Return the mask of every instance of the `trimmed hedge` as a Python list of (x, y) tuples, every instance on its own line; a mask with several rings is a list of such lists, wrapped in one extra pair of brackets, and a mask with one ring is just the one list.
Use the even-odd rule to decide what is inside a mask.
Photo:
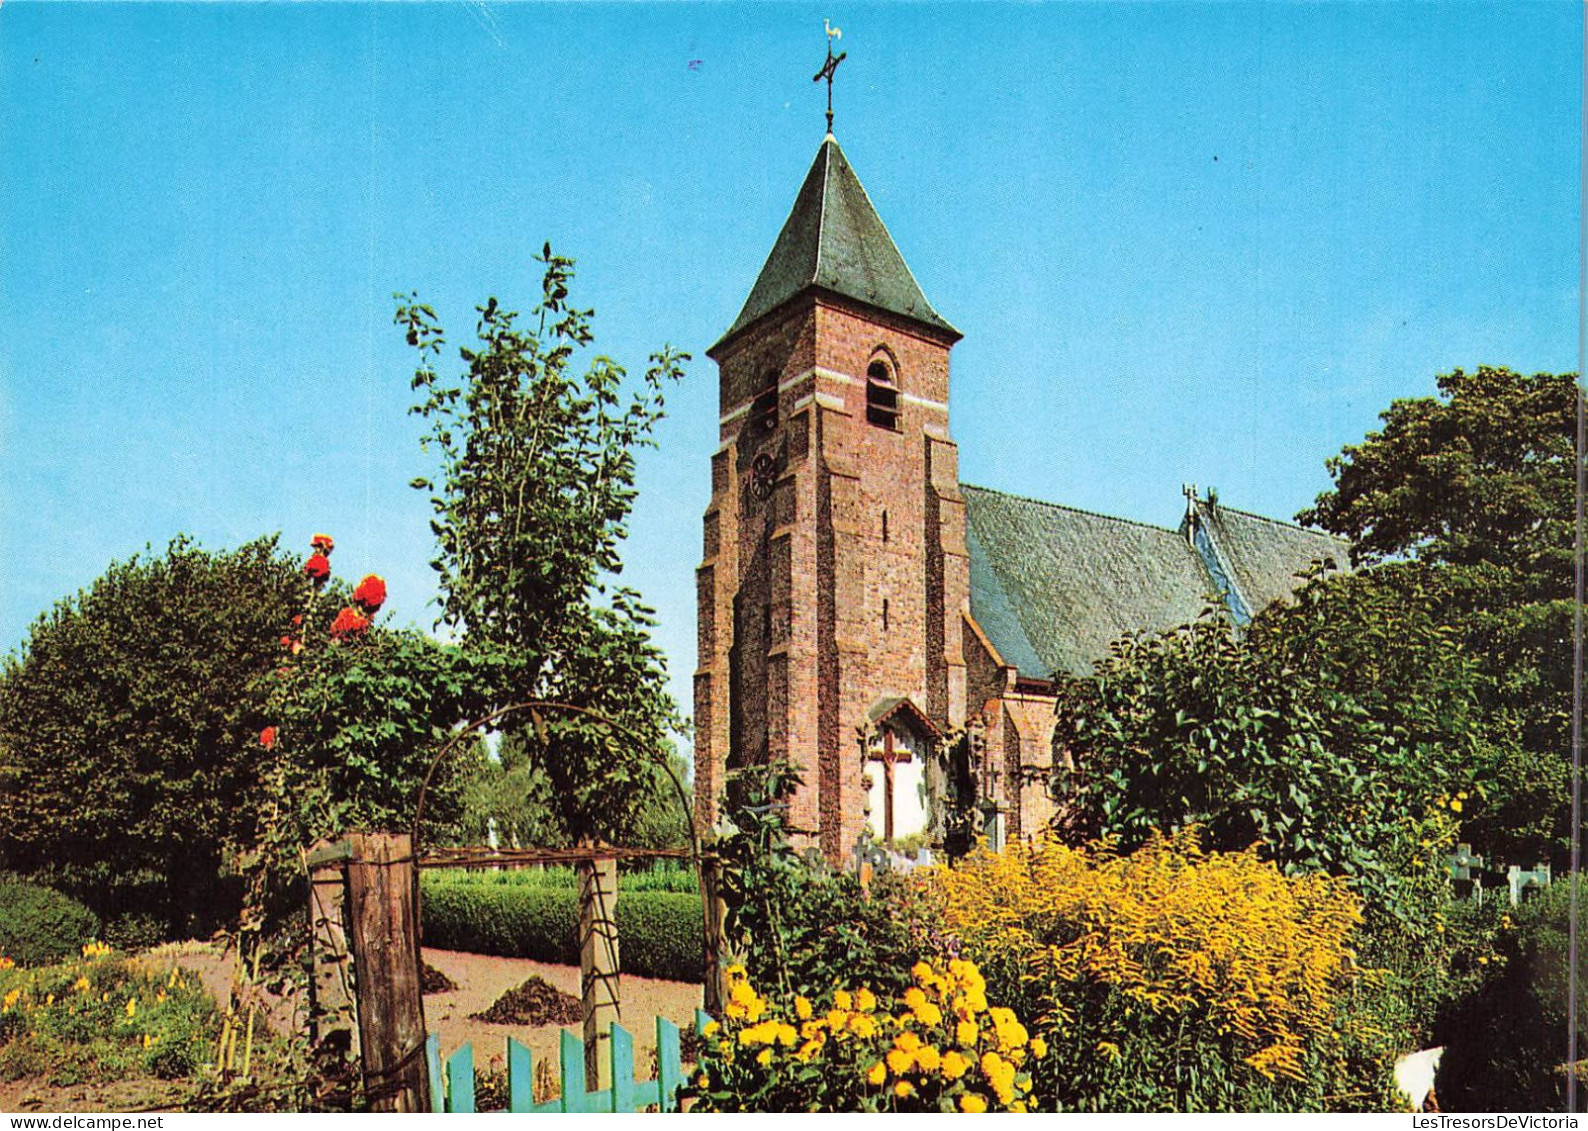
[[(523, 885), (422, 882), (422, 925), (424, 946), (570, 965), (578, 965), (578, 895), (571, 889)], [(619, 891), (617, 915), (622, 971), (639, 976), (698, 982), (703, 969), (702, 904), (698, 894), (654, 891)]]
[(0, 954), (25, 967), (46, 965), (79, 954), (83, 945), (96, 939), (99, 933), (99, 920), (90, 910), (75, 900), (52, 889), (29, 883), (2, 883), (0, 887)]
[(703, 907), (700, 895), (658, 891), (620, 892), (617, 908), (621, 966), (624, 970), (642, 976), (698, 983), (703, 978)]

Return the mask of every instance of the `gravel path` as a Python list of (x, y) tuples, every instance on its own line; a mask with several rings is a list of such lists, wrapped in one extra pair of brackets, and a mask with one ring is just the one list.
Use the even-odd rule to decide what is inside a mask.
[[(560, 1029), (554, 1025), (537, 1028), (473, 1021), (468, 1015), (488, 1008), (501, 994), (536, 974), (561, 991), (579, 996), (579, 968), (427, 948), (423, 959), (457, 983), (458, 990), (424, 997), (425, 1018), (429, 1031), (439, 1035), (444, 1058), (466, 1043), (473, 1044), (476, 1067), (487, 1070), (505, 1070), (506, 1039), (510, 1036), (528, 1047), (537, 1061), (556, 1061)], [(35, 1080), (0, 1081), (0, 1113), (35, 1111), (81, 1113), (175, 1108), (186, 1088), (182, 1082), (135, 1081), (56, 1088)], [(640, 1076), (649, 1075), (655, 1043), (654, 1017), (660, 1015), (683, 1028), (693, 1023), (694, 1010), (702, 1004), (703, 985), (626, 976), (621, 979), (623, 1023), (634, 1037), (636, 1066)], [(173, 962), (195, 973), (216, 1000), (224, 1002), (232, 977), (232, 961), (207, 944), (191, 943), (158, 950), (146, 959), (167, 970)], [(291, 1028), (291, 1006), (280, 1002), (272, 1020), (278, 1029)]]
[[(579, 996), (579, 970), (574, 967), (424, 948), (424, 959), (459, 985), (458, 991), (425, 996), (425, 1017), (430, 1031), (439, 1034), (444, 1057), (465, 1043), (473, 1043), (476, 1066), (505, 1068), (505, 1038), (512, 1037), (529, 1048), (537, 1061), (549, 1057), (555, 1064), (560, 1028), (553, 1026), (533, 1028), (471, 1020), (469, 1014), (485, 1010), (503, 993), (535, 973), (559, 990)], [(655, 1042), (654, 1017), (662, 1016), (683, 1028), (693, 1023), (694, 1010), (702, 1005), (702, 984), (665, 981), (624, 975), (620, 987), (624, 1027), (634, 1036), (636, 1067), (646, 1076)]]

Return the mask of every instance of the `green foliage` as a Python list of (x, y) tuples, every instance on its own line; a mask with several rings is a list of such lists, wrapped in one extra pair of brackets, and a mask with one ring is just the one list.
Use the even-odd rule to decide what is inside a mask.
[(622, 969), (643, 976), (689, 982), (701, 980), (704, 971), (703, 942), (704, 923), (702, 903), (698, 893), (647, 891), (621, 894), (616, 906)]
[(69, 889), (109, 918), (124, 911), (157, 914), (174, 930), (208, 930), (235, 898), (222, 881), (222, 845), (247, 829), (258, 775), (255, 757), (261, 700), (251, 682), (279, 657), (281, 629), (293, 612), (300, 586), (297, 563), (279, 553), (275, 538), (260, 539), (233, 551), (210, 552), (178, 537), (162, 555), (139, 556), (113, 566), (89, 587), (36, 621), (19, 654), (6, 659), (0, 678), (0, 866), (42, 876)]
[[(276, 661), (253, 685), (263, 702), (260, 717), (270, 725), (251, 740), (260, 787), (252, 818), (234, 844), (248, 883), (241, 925), (253, 938), (245, 948), (251, 955), (258, 936), (295, 923), (301, 908), (302, 849), (316, 841), (359, 828), (408, 830), (416, 821), (420, 791), (438, 751), (455, 736), (457, 726), (478, 715), (503, 677), (500, 660), (437, 642), (416, 631), (386, 629), (370, 619), (356, 632), (337, 632), (335, 625), (352, 611), (331, 612), (343, 603), (337, 590), (322, 594), (318, 582), (298, 579), (299, 612), (282, 620)], [(424, 829), (444, 833), (461, 817), (467, 760), (447, 760), (429, 784)], [(303, 944), (299, 933), (290, 930), (275, 949)]]
[[(1541, 897), (1526, 902), (1514, 913), (1497, 908), (1498, 920), (1490, 924), (1492, 950), (1478, 956), (1490, 960), (1471, 974), (1475, 987), (1447, 1009), (1435, 1036), (1446, 1047), (1435, 1086), (1443, 1110), (1469, 1112), (1544, 1112), (1565, 1110), (1569, 971), (1568, 931), (1572, 883), (1556, 882)], [(1588, 1034), (1588, 999), (1578, 999), (1579, 1059), (1583, 1032)], [(1587, 973), (1579, 958), (1579, 986)]]
[(192, 1076), (212, 1057), (221, 1022), (215, 1004), (193, 976), (177, 969), (157, 970), (145, 963), (105, 954), (37, 968), (0, 969), (0, 1079), (36, 1078), (57, 1086), (140, 1077), (167, 1079)]
[(1350, 576), (1315, 580), (1289, 602), (1269, 607), (1240, 639), (1219, 622), (1206, 621), (1157, 638), (1123, 641), (1090, 679), (1067, 679), (1061, 685), (1055, 751), (1069, 752), (1081, 769), (1071, 782), (1071, 819), (1084, 834), (1113, 836), (1128, 850), (1154, 833), (1200, 825), (1214, 850), (1235, 851), (1255, 843), (1290, 872), (1321, 870), (1348, 877), (1374, 913), (1412, 924), (1427, 917), (1427, 907), (1411, 894), (1440, 872), (1439, 856), (1454, 829), (1423, 827), (1429, 814), (1454, 811), (1469, 819), (1487, 813), (1478, 781), (1491, 781), (1516, 757), (1518, 740), (1512, 720), (1484, 711), (1484, 678), (1455, 633), (1437, 617), (1440, 596), (1421, 567), (1392, 565)]
[[(334, 641), (322, 637), (268, 676), (270, 715), (280, 730), (277, 747), (262, 760), (293, 780), (290, 790), (305, 828), (294, 831), (299, 843), (357, 827), (408, 829), (414, 821), (419, 786), (438, 748), (453, 737), (455, 727), (478, 714), (501, 673), (499, 665), (458, 647), (441, 644), (416, 631), (375, 627), (358, 637)], [(439, 767), (441, 778), (432, 783), (426, 825), (458, 820), (462, 813), (463, 763)]]
[(75, 900), (54, 890), (33, 884), (11, 882), (0, 884), (0, 955), (22, 966), (44, 965), (76, 954), (85, 943), (93, 941), (99, 931), (99, 920), (90, 910)]
[(165, 923), (158, 918), (147, 913), (129, 912), (118, 916), (104, 925), (103, 940), (114, 949), (129, 953), (134, 953), (152, 948), (165, 940)]
[[(459, 882), (427, 871), (422, 880), (422, 918), (425, 946), (571, 965), (578, 964), (578, 892), (573, 886), (550, 886), (527, 882), (507, 883)], [(616, 910), (622, 971), (639, 976), (690, 981), (700, 978), (703, 967), (703, 911), (698, 893), (620, 889)]]
[[(463, 794), (463, 814), (457, 823), (456, 840), (463, 844), (485, 844), (493, 831), (501, 847), (568, 847), (574, 841), (554, 795), (554, 784), (542, 760), (534, 758), (533, 732), (514, 732), (502, 736), (493, 758), (482, 740), (473, 751), (460, 784)], [(623, 843), (628, 847), (685, 849), (689, 843), (688, 813), (673, 782), (687, 779), (689, 767), (670, 742), (666, 744), (666, 759), (672, 774), (658, 766), (650, 766), (651, 786), (635, 795), (636, 809), (624, 823)]]
[(923, 942), (925, 932), (905, 884), (884, 874), (866, 894), (853, 874), (829, 871), (814, 851), (803, 858), (793, 850), (786, 828), (787, 801), (801, 782), (797, 772), (782, 762), (737, 771), (724, 798), (724, 815), (731, 831), (716, 844), (722, 863), (722, 893), (727, 908), (725, 935), (729, 952), (743, 962), (753, 983), (781, 996), (800, 994), (819, 999), (839, 985), (866, 985), (878, 993), (903, 991), (910, 985), (910, 966), (929, 949)]
[[(577, 873), (573, 867), (559, 865), (535, 867), (473, 870), (454, 868), (426, 869), (423, 882), (428, 886), (496, 886), (573, 889), (578, 887)], [(699, 880), (694, 868), (667, 861), (655, 865), (620, 871), (619, 886), (622, 892), (658, 891), (680, 893), (699, 893)]]
[(564, 830), (557, 818), (551, 783), (544, 769), (531, 760), (519, 733), (503, 734), (493, 757), (482, 738), (471, 752), (464, 775), (464, 809), (458, 830), (459, 844), (486, 844), (493, 833), (501, 847), (567, 847)]
[(553, 708), (539, 711), (520, 735), (530, 758), (544, 774), (565, 837), (624, 841), (637, 833), (637, 813), (657, 785), (654, 767), (665, 758), (665, 737), (676, 716), (665, 690), (665, 661), (648, 636), (655, 619), (631, 591), (619, 589), (601, 606), (601, 577), (621, 570), (619, 549), (634, 500), (634, 453), (649, 444), (662, 410), (664, 385), (679, 378), (685, 356), (666, 349), (653, 356), (639, 388), (624, 403), (625, 370), (600, 355), (579, 375), (574, 358), (592, 342), (591, 313), (568, 303), (573, 261), (553, 255), (547, 245), (542, 295), (528, 329), (493, 297), (477, 309), (476, 345), (459, 350), (466, 372), (458, 383), (449, 383), (436, 371), (445, 338), (434, 311), (409, 295), (394, 317), (421, 358), (411, 386), (421, 398), (412, 410), (431, 425), (423, 444), (439, 458), (439, 475), (415, 480), (414, 487), (431, 492), (444, 623), (460, 630), (468, 649), (510, 659), (515, 668), (499, 703), (555, 700), (605, 717)]
[(1544, 852), (1561, 859), (1570, 822), (1564, 799), (1570, 760), (1575, 422), (1579, 392), (1575, 374), (1525, 376), (1503, 368), (1481, 367), (1473, 374), (1456, 371), (1439, 377), (1439, 397), (1398, 400), (1382, 415), (1383, 427), (1328, 462), (1336, 486), (1297, 518), (1351, 538), (1358, 561), (1370, 563), (1409, 556), (1440, 580), (1440, 620), (1456, 629), (1488, 679), (1482, 699), (1490, 715), (1511, 715), (1521, 728), (1521, 741), (1495, 782), (1503, 789), (1489, 798), (1490, 827), (1483, 832), (1494, 851), (1528, 863)]
[(577, 892), (573, 889), (496, 885), (435, 884), (426, 877), (422, 885), (422, 918), (424, 943), (428, 946), (571, 965), (579, 963)]
[(1540, 597), (1569, 589), (1572, 573), (1576, 378), (1574, 374), (1524, 376), (1503, 368), (1480, 367), (1473, 375), (1459, 370), (1438, 377), (1439, 398), (1397, 399), (1381, 417), (1384, 427), (1327, 462), (1336, 485), (1297, 519), (1352, 538), (1356, 560), (1369, 563), (1406, 555), (1457, 565), (1491, 564), (1520, 574)]
[(620, 873), (620, 891), (660, 891), (684, 893), (698, 893), (700, 889), (698, 874), (691, 866), (663, 862), (658, 865)]

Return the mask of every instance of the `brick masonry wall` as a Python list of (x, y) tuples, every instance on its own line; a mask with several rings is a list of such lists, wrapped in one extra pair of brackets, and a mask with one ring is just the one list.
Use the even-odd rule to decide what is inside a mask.
[[(703, 826), (711, 824), (725, 773), (732, 765), (783, 756), (800, 769), (807, 785), (793, 800), (791, 824), (814, 835), (826, 854), (836, 860), (845, 855), (864, 823), (862, 730), (869, 708), (885, 696), (908, 696), (944, 730), (963, 721), (965, 699), (960, 620), (968, 607), (968, 573), (955, 449), (947, 434), (948, 344), (909, 322), (809, 294), (714, 352), (719, 365), (723, 448), (714, 464), (712, 501), (705, 515), (696, 684), (697, 800)], [(865, 414), (865, 370), (879, 356), (893, 367), (901, 393), (898, 431), (869, 424)], [(758, 498), (752, 484), (757, 456), (773, 460), (775, 485), (769, 499)], [(776, 423), (747, 410), (759, 393), (778, 384)]]
[[(1051, 766), (1052, 698), (1014, 690), (1014, 668), (997, 664), (969, 615), (969, 573), (956, 447), (948, 435), (949, 343), (913, 323), (822, 294), (807, 294), (712, 352), (720, 369), (721, 445), (712, 462), (712, 498), (703, 520), (703, 559), (697, 575), (699, 660), (695, 680), (697, 818), (704, 833), (714, 822), (728, 769), (785, 756), (806, 783), (791, 801), (790, 824), (836, 863), (846, 857), (865, 823), (865, 732), (868, 712), (883, 697), (907, 696), (945, 733), (966, 723), (968, 712), (981, 713), (1009, 836), (1035, 833), (1054, 813), (1044, 783), (1018, 787), (1021, 765)], [(883, 357), (896, 375), (900, 396), (897, 431), (870, 424), (865, 415), (866, 369)], [(754, 468), (762, 455), (771, 460), (770, 495), (757, 493)], [(778, 388), (775, 417), (750, 411), (771, 386)]]

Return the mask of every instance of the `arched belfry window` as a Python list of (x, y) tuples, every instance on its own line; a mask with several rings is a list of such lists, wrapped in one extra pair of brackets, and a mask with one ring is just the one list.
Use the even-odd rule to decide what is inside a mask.
[(749, 424), (754, 432), (763, 433), (774, 430), (778, 422), (778, 401), (779, 393), (775, 374), (770, 379), (770, 383), (757, 394), (752, 403), (749, 413)]
[(871, 362), (867, 370), (866, 391), (866, 416), (869, 423), (895, 431), (899, 430), (899, 389), (895, 372), (886, 360), (879, 357)]

